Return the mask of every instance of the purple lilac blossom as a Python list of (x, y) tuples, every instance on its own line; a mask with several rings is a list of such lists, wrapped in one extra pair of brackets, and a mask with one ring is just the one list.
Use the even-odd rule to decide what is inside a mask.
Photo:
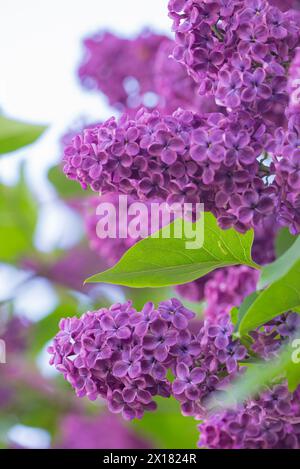
[[(160, 305), (156, 311), (153, 304), (148, 303), (140, 313), (140, 321), (130, 302), (123, 304), (116, 304), (107, 309), (103, 308), (98, 311), (88, 312), (80, 318), (75, 317), (60, 320), (60, 330), (49, 349), (51, 357), (50, 363), (56, 367), (76, 391), (78, 397), (86, 396), (91, 400), (95, 400), (99, 397), (107, 401), (109, 410), (115, 413), (121, 413), (125, 419), (141, 418), (145, 411), (153, 411), (157, 407), (153, 398), (158, 395), (169, 397), (171, 393), (171, 386), (166, 377), (167, 370), (172, 362), (176, 364), (177, 357), (181, 352), (175, 352), (174, 348), (183, 325), (182, 318), (191, 319), (194, 315), (175, 299)], [(168, 319), (163, 318), (159, 308), (163, 308), (164, 317), (169, 312)], [(191, 357), (196, 352), (192, 346), (190, 351)], [(179, 329), (175, 324), (180, 316)], [(176, 307), (176, 319), (172, 313)]]
[[(219, 0), (208, 2), (189, 0), (179, 3), (175, 0), (169, 0), (169, 14), (173, 21), (173, 28), (177, 45), (174, 51), (174, 57), (186, 67), (189, 74), (198, 84), (200, 93), (213, 95), (217, 103), (227, 107), (230, 112), (238, 108), (243, 109), (253, 115), (271, 117), (270, 112), (284, 114), (284, 106), (289, 98), (285, 88), (287, 79), (285, 64), (290, 62), (293, 58), (295, 47), (299, 41), (299, 27), (296, 16), (289, 12), (283, 12), (269, 4), (267, 0), (231, 0)], [(276, 84), (279, 78), (284, 82), (279, 89)], [(282, 105), (278, 111), (279, 101)]]
[[(277, 202), (278, 187), (271, 182), (265, 180), (265, 173), (258, 159), (264, 148), (269, 147), (272, 137), (261, 122), (246, 115), (238, 113), (228, 116), (218, 113), (212, 113), (202, 116), (178, 109), (172, 116), (163, 116), (158, 111), (148, 112), (143, 109), (138, 112), (134, 121), (125, 116), (118, 122), (113, 118), (93, 129), (87, 129), (72, 139), (72, 143), (65, 148), (64, 171), (69, 178), (79, 181), (84, 189), (89, 186), (96, 192), (117, 192), (127, 194), (142, 200), (163, 200), (169, 203), (202, 201), (205, 205), (206, 210), (211, 211), (217, 216), (221, 227), (226, 228), (232, 226), (241, 231), (260, 224), (272, 213)], [(241, 140), (229, 139), (238, 132), (241, 136)], [(227, 147), (223, 144), (226, 136)]]
[[(293, 449), (300, 448), (299, 426), (300, 410), (300, 387), (293, 393), (289, 392), (286, 383), (271, 385), (262, 390), (258, 396), (249, 400), (233, 409), (226, 410), (216, 409), (214, 413), (206, 418), (199, 427), (200, 433), (199, 447), (225, 449), (263, 449), (280, 448)], [(295, 332), (299, 330), (300, 322), (299, 314), (290, 312), (277, 317), (258, 330), (251, 332), (251, 336), (254, 342), (251, 347), (256, 354), (267, 361), (277, 357), (283, 342), (288, 338), (295, 337)], [(208, 335), (217, 338), (225, 344), (228, 339), (224, 327), (224, 333), (220, 335), (220, 327), (208, 331)]]
[(240, 370), (238, 362), (247, 357), (247, 349), (237, 340), (233, 340), (232, 333), (234, 328), (228, 316), (224, 316), (213, 322), (206, 320), (200, 330), (195, 342), (195, 354), (192, 360), (189, 354), (187, 358), (181, 353), (176, 365), (172, 364), (172, 369), (175, 379), (172, 384), (172, 391), (175, 398), (180, 402), (183, 415), (190, 415), (199, 418), (205, 418), (206, 414), (206, 403), (211, 393), (222, 392), (222, 387), (230, 380), (234, 378)]

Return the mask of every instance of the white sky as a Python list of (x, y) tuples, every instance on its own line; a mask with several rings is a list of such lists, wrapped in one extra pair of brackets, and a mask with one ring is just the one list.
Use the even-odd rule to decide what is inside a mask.
[[(126, 36), (133, 35), (147, 25), (159, 32), (170, 33), (171, 22), (167, 15), (167, 0), (0, 0), (0, 108), (10, 116), (34, 122), (50, 124), (50, 130), (36, 145), (19, 153), (27, 156), (30, 162), (30, 175), (36, 185), (40, 187), (40, 175), (50, 162), (59, 159), (57, 141), (62, 132), (80, 116), (85, 116), (95, 120), (111, 116), (111, 112), (99, 95), (82, 90), (77, 80), (76, 70), (82, 55), (81, 39), (100, 29), (109, 29)], [(14, 160), (18, 161), (18, 157), (9, 155), (0, 164), (0, 177), (10, 180), (16, 172)]]

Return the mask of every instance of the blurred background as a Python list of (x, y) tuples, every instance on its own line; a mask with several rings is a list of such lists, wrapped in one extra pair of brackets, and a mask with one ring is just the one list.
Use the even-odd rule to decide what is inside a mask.
[[(148, 414), (141, 422), (125, 423), (117, 416), (108, 414), (100, 401), (93, 403), (76, 398), (70, 387), (48, 364), (47, 346), (57, 331), (59, 318), (76, 315), (131, 297), (137, 309), (150, 298), (158, 301), (175, 293), (162, 289), (156, 293), (145, 291), (131, 291), (117, 287), (100, 286), (82, 287), (84, 278), (115, 262), (124, 250), (124, 246), (99, 245), (91, 233), (95, 227), (90, 196), (84, 197), (80, 186), (67, 180), (61, 171), (62, 145), (78, 130), (91, 123), (100, 122), (122, 111), (125, 105), (106, 96), (91, 82), (88, 71), (83, 70), (79, 79), (78, 70), (82, 63), (89, 64), (83, 40), (102, 30), (109, 31), (121, 38), (137, 38), (146, 27), (155, 32), (154, 43), (159, 35), (170, 36), (171, 23), (167, 16), (167, 0), (125, 0), (88, 0), (84, 2), (36, 0), (2, 0), (0, 22), (0, 110), (10, 126), (14, 120), (47, 127), (38, 127), (35, 142), (11, 152), (1, 151), (0, 160), (0, 338), (6, 342), (6, 364), (0, 364), (0, 448), (194, 448), (197, 440), (197, 429), (193, 419), (182, 417), (176, 402), (169, 399), (159, 403), (159, 410), (154, 414)], [(132, 76), (121, 84), (136, 107), (137, 80)], [(157, 96), (148, 90), (142, 97), (151, 108), (156, 105)], [(145, 31), (137, 44), (153, 40), (151, 34)], [(1, 125), (0, 121), (0, 150), (1, 146)], [(116, 43), (117, 50), (123, 44)]]

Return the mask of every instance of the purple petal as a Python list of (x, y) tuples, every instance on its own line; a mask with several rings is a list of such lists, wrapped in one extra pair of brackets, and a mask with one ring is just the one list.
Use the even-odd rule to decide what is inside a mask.
[(128, 363), (121, 361), (119, 361), (114, 364), (112, 372), (114, 376), (121, 378), (126, 376), (128, 371)]
[(186, 386), (186, 382), (182, 381), (176, 378), (172, 384), (172, 389), (175, 395), (176, 394), (182, 394), (185, 390)]
[(186, 380), (189, 376), (190, 374), (189, 369), (187, 365), (183, 363), (179, 363), (176, 368), (176, 375), (182, 380)]

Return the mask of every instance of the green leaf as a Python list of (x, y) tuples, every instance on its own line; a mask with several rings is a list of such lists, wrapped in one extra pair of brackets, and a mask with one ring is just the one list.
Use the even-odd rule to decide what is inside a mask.
[(24, 172), (22, 167), (19, 183), (15, 186), (11, 187), (0, 185), (0, 218), (1, 222), (0, 239), (0, 261), (5, 262), (16, 262), (23, 254), (27, 254), (34, 250), (33, 241), (33, 237), (38, 215), (37, 206), (33, 196), (28, 189), (24, 176)]
[(278, 257), (282, 256), (293, 244), (295, 242), (296, 238), (295, 236), (291, 234), (288, 228), (282, 228), (278, 233), (276, 237), (275, 244), (275, 249), (277, 258)]
[(48, 170), (48, 178), (55, 188), (58, 194), (64, 199), (80, 197), (81, 199), (84, 194), (89, 195), (90, 191), (84, 191), (78, 182), (70, 180), (65, 176), (61, 167), (59, 166), (54, 166)]
[(291, 247), (280, 257), (274, 262), (265, 266), (262, 270), (261, 276), (259, 284), (259, 288), (261, 289), (285, 276), (289, 271), (294, 264), (300, 259), (300, 237), (298, 236), (295, 240)]
[(255, 301), (250, 306), (242, 318), (239, 325), (239, 334), (242, 335), (266, 323), (275, 317), (283, 313), (296, 308), (300, 307), (300, 260), (298, 260), (285, 276), (270, 285), (266, 290), (262, 291)]
[(238, 315), (237, 320), (235, 324), (235, 329), (238, 330), (241, 322), (248, 310), (254, 302), (258, 298), (259, 294), (257, 292), (253, 292), (253, 293), (246, 297), (239, 308), (238, 309)]
[(38, 139), (43, 133), (46, 129), (46, 126), (29, 124), (27, 123), (10, 119), (0, 115), (0, 154), (5, 154), (16, 150), (32, 143)]
[(193, 417), (184, 417), (181, 413), (179, 403), (173, 398), (166, 399), (164, 398), (157, 398), (158, 408), (156, 412), (151, 413), (149, 412), (145, 414), (141, 420), (136, 420), (130, 425), (141, 434), (153, 441), (156, 448), (171, 449), (192, 449), (196, 448), (199, 432), (197, 429), (197, 423)]
[(237, 307), (233, 307), (230, 312), (230, 316), (232, 324), (235, 326), (237, 325), (238, 321), (239, 309)]
[(249, 231), (245, 234), (241, 234), (233, 229), (224, 231), (219, 228), (216, 220), (211, 213), (203, 214), (204, 220), (200, 220), (195, 223), (184, 222), (185, 228), (182, 232), (187, 233), (187, 227), (190, 233), (200, 233), (204, 221), (204, 242), (202, 246), (196, 249), (187, 249), (186, 243), (192, 241), (185, 234), (177, 238), (174, 233), (178, 233), (182, 227), (182, 220), (178, 219), (170, 225), (165, 227), (156, 234), (142, 240), (129, 249), (117, 264), (109, 270), (90, 277), (86, 282), (102, 282), (134, 287), (158, 287), (182, 284), (195, 280), (218, 268), (232, 265), (245, 264), (255, 268), (260, 267), (251, 260), (251, 249), (253, 241), (253, 230)]
[(77, 315), (76, 302), (72, 303), (65, 303), (61, 304), (52, 312), (48, 315), (32, 326), (32, 333), (31, 348), (30, 353), (34, 355), (40, 352), (44, 345), (49, 341), (57, 334), (59, 329), (58, 325), (61, 319), (65, 317), (72, 317)]

